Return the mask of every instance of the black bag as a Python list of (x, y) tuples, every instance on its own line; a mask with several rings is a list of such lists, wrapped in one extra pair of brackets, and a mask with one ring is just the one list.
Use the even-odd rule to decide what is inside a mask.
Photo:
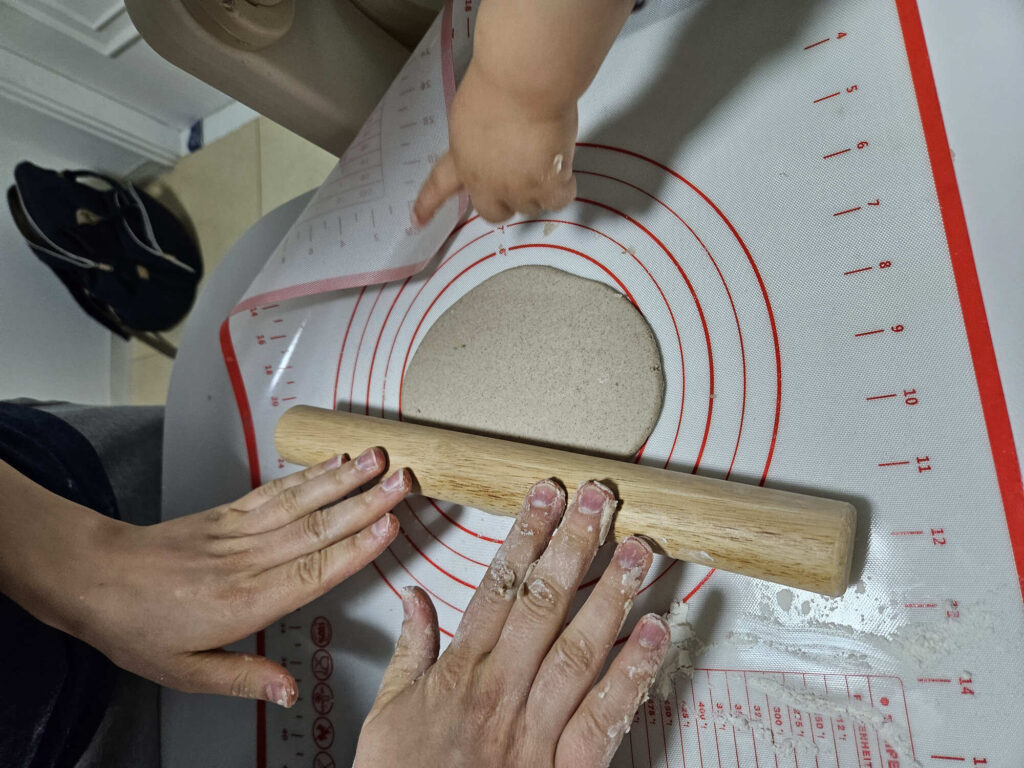
[(124, 338), (143, 332), (167, 330), (181, 321), (191, 307), (203, 269), (199, 249), (185, 227), (171, 212), (143, 192), (105, 176), (87, 171), (51, 171), (23, 161), (14, 169), (15, 185), (8, 190), (7, 198), (14, 220), (36, 256), (54, 271), (78, 303), (91, 317)]

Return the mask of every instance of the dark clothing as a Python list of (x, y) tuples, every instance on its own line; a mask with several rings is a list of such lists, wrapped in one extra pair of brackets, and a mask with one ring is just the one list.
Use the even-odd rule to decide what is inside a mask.
[[(0, 672), (0, 768), (67, 766), (77, 768), (158, 768), (160, 764), (159, 723), (159, 688), (154, 683), (112, 666), (102, 655), (80, 642), (39, 622), (0, 594), (0, 651), (9, 662)], [(159, 523), (163, 407), (89, 406), (24, 400), (16, 404), (0, 403), (0, 458), (42, 486), (80, 504), (135, 525)]]
[[(6, 661), (0, 667), (0, 766), (43, 768), (71, 768), (85, 751), (104, 715), (118, 676), (118, 669), (100, 653), (84, 643), (38, 621), (4, 595), (0, 594), (0, 657)], [(37, 409), (0, 403), (0, 458), (34, 482), (67, 499), (114, 518), (118, 517), (116, 498), (96, 451), (80, 433), (57, 417)]]

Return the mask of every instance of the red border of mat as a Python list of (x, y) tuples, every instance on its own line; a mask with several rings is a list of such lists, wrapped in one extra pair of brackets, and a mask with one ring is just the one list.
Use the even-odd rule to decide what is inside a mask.
[[(895, 0), (928, 154), (931, 166), (966, 330), (980, 398), (1004, 509), (1021, 592), (1024, 599), (1024, 489), (1014, 441), (964, 214), (916, 0)], [(260, 485), (259, 465), (251, 413), (229, 332), (229, 321), (225, 320), (220, 329), (220, 343), (242, 421), (253, 487)], [(265, 702), (257, 702), (257, 768), (266, 768), (266, 733)], [(264, 634), (257, 633), (257, 653), (264, 654)]]
[[(219, 333), (220, 345), (241, 420), (249, 465), (251, 487), (255, 488), (262, 484), (252, 416), (240, 369), (230, 335), (230, 316), (222, 322)], [(256, 768), (266, 768), (266, 702), (259, 699), (256, 703)], [(265, 656), (265, 632), (261, 630), (256, 633), (256, 653), (261, 656)]]
[(1024, 599), (1024, 486), (1008, 413), (959, 192), (917, 3), (913, 0), (895, 0), (918, 104), (965, 325), (977, 383), (1018, 575), (1018, 583)]
[(249, 465), (251, 487), (255, 488), (262, 484), (259, 468), (259, 461), (253, 420), (242, 376), (230, 335), (230, 316), (222, 322), (219, 333), (220, 345), (241, 420)]

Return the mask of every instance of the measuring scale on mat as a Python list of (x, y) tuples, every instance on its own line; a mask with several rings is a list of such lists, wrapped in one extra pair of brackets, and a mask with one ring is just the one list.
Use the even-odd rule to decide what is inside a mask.
[[(225, 325), (222, 340), (242, 410), (255, 482), (295, 470), (273, 453), (272, 428), (288, 405), (299, 402), (400, 418), (402, 377), (421, 337), (451, 303), (487, 278), (514, 265), (543, 264), (605, 282), (643, 312), (659, 342), (667, 384), (663, 412), (638, 461), (652, 465), (849, 498), (860, 510), (856, 585), (836, 601), (658, 558), (633, 609), (632, 619), (685, 598), (697, 633), (707, 645), (692, 679), (677, 681), (669, 699), (645, 702), (614, 761), (615, 766), (874, 766), (1017, 765), (1024, 737), (1005, 717), (1023, 680), (1021, 591), (1013, 556), (1023, 550), (1022, 499), (1019, 473), (915, 4), (875, 0), (861, 3), (824, 3), (783, 14), (755, 3), (726, 20), (718, 3), (667, 3), (636, 12), (581, 105), (577, 201), (564, 211), (494, 226), (472, 216), (460, 225), (427, 268), (386, 283), (243, 305)], [(347, 762), (401, 623), (397, 588), (417, 583), (432, 595), (446, 642), (507, 530), (510, 521), (416, 497), (396, 510), (403, 531), (374, 565), (325, 597), (265, 630), (260, 649), (296, 674), (302, 698), (291, 711), (260, 707), (256, 730), (260, 766), (330, 766)], [(458, 62), (472, 3), (445, 14)], [(410, 197), (385, 189), (378, 205), (406, 205)], [(417, 119), (383, 110), (377, 121)], [(623, 71), (637, 87), (623, 88)]]

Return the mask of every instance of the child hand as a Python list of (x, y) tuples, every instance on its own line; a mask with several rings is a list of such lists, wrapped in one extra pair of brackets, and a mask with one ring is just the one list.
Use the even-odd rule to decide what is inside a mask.
[(508, 89), (497, 86), (482, 67), (471, 64), (457, 92), (451, 111), (449, 152), (440, 158), (420, 191), (414, 206), (415, 224), (423, 226), (450, 197), (464, 190), (468, 192), (477, 211), (486, 221), (497, 222), (507, 219), (517, 212), (532, 215), (565, 207), (575, 198), (576, 182), (572, 170), (573, 153), (577, 129), (576, 100), (569, 100), (564, 106), (540, 108)]

